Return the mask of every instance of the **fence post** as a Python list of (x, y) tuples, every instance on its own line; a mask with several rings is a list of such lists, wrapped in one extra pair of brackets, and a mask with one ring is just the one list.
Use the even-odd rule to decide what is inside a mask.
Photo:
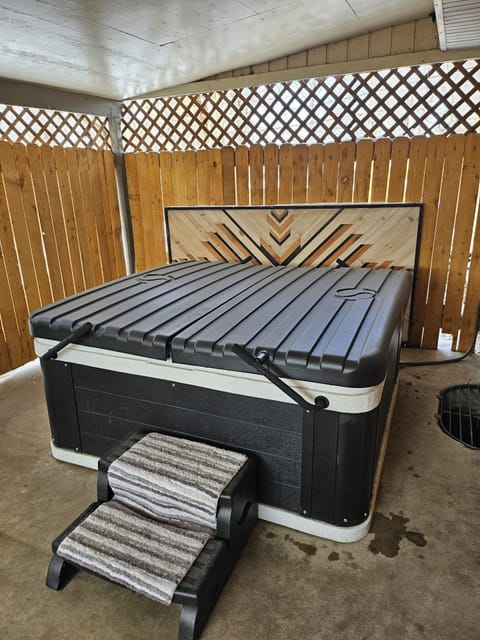
[(128, 194), (127, 179), (121, 129), (121, 104), (111, 110), (108, 120), (108, 127), (110, 132), (112, 149), (114, 161), (120, 216), (122, 231), (122, 243), (124, 248), (126, 268), (127, 274), (132, 274), (135, 270), (135, 261), (133, 235)]

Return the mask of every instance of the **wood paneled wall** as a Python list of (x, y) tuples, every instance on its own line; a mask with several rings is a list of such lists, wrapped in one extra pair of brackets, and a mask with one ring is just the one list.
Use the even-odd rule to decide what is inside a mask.
[(0, 149), (0, 374), (31, 360), (34, 356), (33, 345), (28, 328), (28, 316), (36, 308), (125, 274), (125, 268), (113, 158), (112, 152), (6, 143), (2, 142)]
[(465, 349), (471, 339), (480, 293), (480, 225), (477, 221), (477, 200), (479, 192), (479, 161), (480, 135), (470, 134), (466, 136), (384, 139), (323, 145), (273, 145), (193, 152), (127, 154), (126, 160), (137, 269), (149, 268), (166, 262), (163, 213), (165, 206), (230, 204), (249, 205), (330, 202), (423, 202), (423, 220), (414, 298), (411, 344), (436, 349), (440, 330), (452, 334), (454, 348)]

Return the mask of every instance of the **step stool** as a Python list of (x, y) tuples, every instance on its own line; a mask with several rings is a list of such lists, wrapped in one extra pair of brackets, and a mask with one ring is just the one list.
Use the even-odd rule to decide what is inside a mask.
[(230, 574), (257, 520), (255, 462), (243, 454), (218, 448), (211, 445), (154, 432), (132, 434), (98, 462), (97, 499), (52, 542), (53, 555), (49, 565), (46, 583), (52, 589), (61, 590), (79, 569), (124, 586), (164, 604), (182, 604), (178, 640), (193, 640), (198, 638), (218, 597)]

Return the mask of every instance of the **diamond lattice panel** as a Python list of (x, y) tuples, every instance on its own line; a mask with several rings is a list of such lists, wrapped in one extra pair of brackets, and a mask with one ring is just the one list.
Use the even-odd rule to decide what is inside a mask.
[(5, 105), (0, 104), (0, 141), (7, 141), (15, 143), (97, 149), (111, 149), (110, 136), (106, 119), (98, 116)]
[(266, 144), (336, 142), (366, 138), (431, 135), (480, 131), (480, 60), (467, 60), (454, 63), (432, 64), (292, 82), (191, 95), (127, 102), (124, 107), (123, 130), (126, 151), (148, 151), (201, 149), (258, 144)]

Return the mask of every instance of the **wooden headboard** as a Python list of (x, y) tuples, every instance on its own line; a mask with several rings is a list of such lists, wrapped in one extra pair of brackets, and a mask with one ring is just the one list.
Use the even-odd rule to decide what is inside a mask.
[(335, 266), (339, 264), (358, 267), (415, 269), (421, 218), (421, 204), (339, 204), (255, 206), (174, 207), (166, 209), (167, 240), (170, 261), (180, 261), (188, 259), (236, 262), (249, 260), (262, 264), (301, 266)]

